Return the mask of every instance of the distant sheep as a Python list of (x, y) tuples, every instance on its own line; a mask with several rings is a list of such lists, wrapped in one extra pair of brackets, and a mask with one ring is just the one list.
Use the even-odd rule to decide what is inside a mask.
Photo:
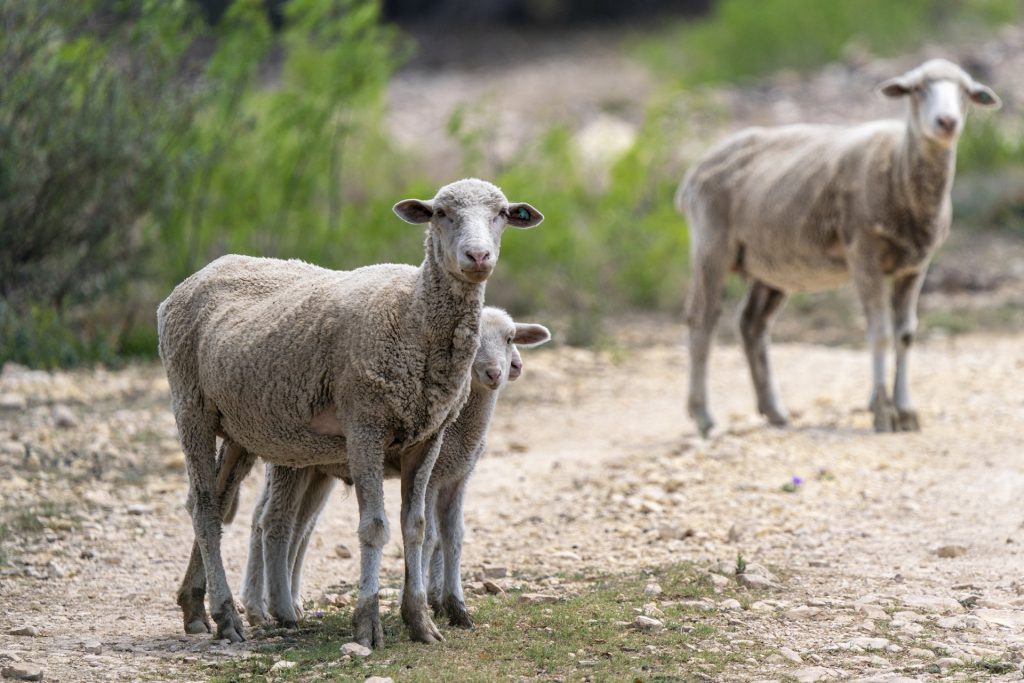
[[(957, 142), (964, 125), (966, 100), (983, 107), (999, 107), (999, 97), (950, 61), (932, 60), (879, 86), (883, 96), (908, 99), (906, 119), (878, 121), (854, 126), (798, 125), (743, 130), (714, 147), (685, 177), (676, 195), (677, 206), (689, 218), (692, 276), (688, 305), (691, 365), (688, 409), (705, 436), (715, 424), (707, 405), (707, 360), (729, 270), (737, 271), (753, 281), (742, 306), (739, 325), (757, 396), (758, 409), (773, 425), (785, 425), (789, 417), (777, 397), (768, 357), (770, 325), (790, 293), (833, 288), (852, 279), (865, 312), (873, 364), (872, 407), (875, 431), (918, 430), (920, 424), (908, 391), (908, 351), (915, 333), (917, 300), (931, 257), (948, 235)], [(892, 335), (891, 306), (896, 318), (896, 372), (892, 401), (886, 389), (885, 357)], [(892, 276), (891, 305), (887, 300), (885, 277)]]
[[(426, 493), (426, 529), (423, 574), (429, 577), (429, 600), (437, 615), (446, 614), (451, 624), (468, 628), (473, 624), (465, 605), (460, 576), (463, 527), (462, 507), (467, 481), (485, 447), (488, 428), (499, 393), (508, 380), (516, 380), (523, 367), (515, 345), (534, 346), (550, 340), (550, 333), (541, 325), (515, 323), (503, 310), (486, 307), (482, 314), (480, 344), (472, 369), (470, 397), (455, 421), (447, 427)], [(339, 472), (330, 468), (311, 467), (298, 469), (268, 464), (265, 485), (253, 514), (250, 547), (242, 600), (249, 623), (254, 625), (275, 619), (280, 623), (291, 623), (301, 615), (301, 569), (310, 536)]]
[(297, 261), (225, 256), (180, 283), (157, 310), (159, 347), (166, 372), (190, 481), (189, 504), (197, 545), (178, 596), (188, 633), (209, 629), (202, 600), (208, 584), (217, 637), (243, 641), (244, 629), (224, 573), (220, 549), (221, 524), (231, 505), (218, 478), (215, 438), (226, 439), (225, 459), (251, 463), (253, 455), (286, 466), (328, 465), (347, 470), (355, 488), (360, 511), (361, 573), (359, 597), (354, 616), (356, 641), (375, 648), (384, 642), (378, 606), (379, 569), (388, 531), (383, 495), (384, 469), (400, 470), (403, 491), (401, 517), (407, 578), (401, 612), (413, 640), (431, 642), (442, 639), (429, 614), (421, 568), (427, 484), (441, 445), (441, 435), (469, 396), (469, 370), (477, 350), (485, 284), (498, 260), (501, 234), (508, 225), (525, 229), (541, 223), (542, 215), (527, 203), (510, 204), (497, 186), (471, 178), (442, 187), (433, 200), (403, 200), (393, 209), (406, 222), (428, 225), (422, 266), (383, 264), (343, 272), (327, 270)]

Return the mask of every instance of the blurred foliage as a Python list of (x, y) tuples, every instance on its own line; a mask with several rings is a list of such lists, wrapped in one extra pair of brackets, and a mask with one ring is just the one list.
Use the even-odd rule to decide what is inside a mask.
[(718, 0), (708, 18), (694, 22), (680, 22), (666, 29), (662, 37), (637, 41), (636, 52), (664, 77), (690, 84), (745, 80), (786, 68), (805, 69), (839, 58), (846, 48), (858, 46), (877, 54), (886, 55), (908, 50), (925, 39), (934, 40), (954, 28), (959, 34), (981, 27), (1018, 20), (1024, 15), (1024, 8), (1019, 0), (830, 0), (811, 2), (804, 0)]

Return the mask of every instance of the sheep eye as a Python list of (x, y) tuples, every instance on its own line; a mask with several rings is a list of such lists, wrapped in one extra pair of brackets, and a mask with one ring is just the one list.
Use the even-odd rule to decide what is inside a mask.
[(507, 209), (502, 209), (500, 210), (498, 215), (506, 220), (509, 216)]
[(445, 211), (441, 209), (437, 209), (435, 212), (435, 216), (439, 218), (444, 218), (447, 216), (446, 215)]
[(514, 339), (510, 336), (511, 337), (507, 337), (506, 341), (507, 345), (511, 345), (513, 340)]

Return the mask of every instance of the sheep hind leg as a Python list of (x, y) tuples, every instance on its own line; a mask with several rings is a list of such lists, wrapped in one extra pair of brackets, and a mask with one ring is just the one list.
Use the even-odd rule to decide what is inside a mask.
[(221, 540), (223, 528), (223, 516), (228, 510), (222, 503), (218, 490), (217, 458), (215, 454), (216, 430), (215, 416), (200, 408), (190, 411), (183, 411), (176, 415), (191, 486), (190, 509), (195, 537), (205, 572), (213, 619), (216, 624), (216, 638), (239, 642), (245, 641), (244, 628), (235, 605), (225, 573), (221, 553)]
[(463, 478), (456, 483), (446, 487), (442, 493), (438, 510), (440, 519), (441, 539), (441, 548), (444, 554), (443, 564), (444, 578), (444, 595), (442, 603), (449, 620), (450, 625), (462, 628), (473, 628), (474, 624), (466, 605), (461, 580), (461, 559), (464, 531), (463, 506), (468, 478)]
[(689, 345), (690, 359), (690, 376), (688, 406), (689, 415), (695, 420), (699, 433), (706, 437), (715, 425), (714, 420), (708, 408), (707, 391), (708, 360), (715, 329), (721, 312), (725, 281), (731, 254), (725, 249), (711, 249), (695, 250), (692, 260), (693, 273), (688, 300)]
[(789, 415), (778, 399), (778, 392), (771, 369), (769, 356), (770, 334), (771, 325), (776, 314), (780, 311), (786, 300), (786, 293), (755, 280), (747, 292), (741, 311), (739, 327), (757, 398), (758, 411), (768, 419), (769, 423), (775, 426), (785, 426), (789, 420)]

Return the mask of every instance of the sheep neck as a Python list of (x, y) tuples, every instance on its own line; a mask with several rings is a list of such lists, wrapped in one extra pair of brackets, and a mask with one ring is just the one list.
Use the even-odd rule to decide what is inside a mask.
[(944, 147), (925, 138), (908, 123), (902, 147), (895, 161), (895, 194), (904, 210), (906, 221), (901, 230), (917, 250), (927, 251), (944, 237), (948, 229), (949, 195), (954, 177), (956, 152), (955, 147)]

